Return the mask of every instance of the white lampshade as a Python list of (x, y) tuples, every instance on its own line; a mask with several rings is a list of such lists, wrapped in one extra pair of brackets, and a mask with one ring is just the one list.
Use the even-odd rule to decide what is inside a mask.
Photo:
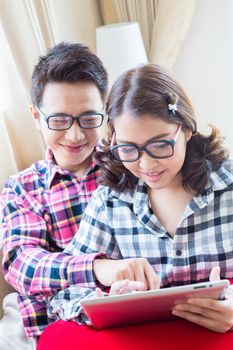
[(137, 22), (128, 22), (124, 23), (114, 24), (97, 27), (96, 31), (96, 35), (97, 55), (102, 61), (109, 74), (109, 81), (111, 86), (118, 76), (125, 71), (138, 65), (148, 63), (148, 61), (143, 42), (139, 26)]

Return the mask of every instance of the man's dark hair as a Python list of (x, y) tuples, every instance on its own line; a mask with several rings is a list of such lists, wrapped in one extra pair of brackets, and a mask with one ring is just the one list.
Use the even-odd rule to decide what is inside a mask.
[(62, 42), (52, 47), (54, 48), (48, 50), (46, 54), (40, 57), (38, 63), (35, 67), (32, 75), (31, 94), (31, 98), (33, 105), (41, 106), (43, 94), (46, 84), (50, 82), (64, 82), (69, 83), (84, 82), (91, 82), (96, 85), (104, 102), (106, 97), (108, 85), (108, 80), (107, 73), (100, 59), (95, 54), (91, 52), (89, 48), (79, 43), (72, 43)]

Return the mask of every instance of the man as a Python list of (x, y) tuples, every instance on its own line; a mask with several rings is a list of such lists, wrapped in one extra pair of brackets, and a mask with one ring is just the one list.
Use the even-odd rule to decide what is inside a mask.
[(91, 282), (95, 279), (92, 270), (92, 261), (98, 254), (84, 256), (79, 258), (62, 253), (64, 247), (69, 243), (73, 236), (78, 230), (81, 216), (93, 192), (97, 187), (97, 179), (99, 175), (99, 170), (92, 158), (93, 150), (99, 139), (101, 126), (103, 121), (103, 111), (107, 90), (107, 74), (100, 60), (85, 46), (78, 44), (60, 43), (41, 57), (33, 72), (31, 95), (32, 101), (31, 112), (35, 120), (37, 127), (41, 132), (48, 147), (45, 160), (36, 162), (32, 166), (9, 179), (1, 195), (0, 202), (3, 219), (0, 228), (3, 235), (3, 269), (7, 281), (19, 292), (18, 301), (26, 333), (30, 337), (39, 336), (48, 324), (46, 308), (46, 299), (61, 289), (73, 285)]

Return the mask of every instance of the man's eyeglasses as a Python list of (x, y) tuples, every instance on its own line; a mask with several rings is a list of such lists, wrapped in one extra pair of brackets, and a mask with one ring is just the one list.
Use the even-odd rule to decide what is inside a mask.
[(123, 162), (133, 162), (139, 159), (143, 150), (151, 157), (157, 159), (162, 159), (171, 157), (174, 153), (174, 147), (180, 132), (182, 126), (179, 126), (173, 139), (168, 140), (148, 141), (147, 143), (140, 147), (134, 144), (122, 144), (114, 146), (110, 146), (111, 152), (115, 159), (119, 160)]
[(77, 121), (80, 128), (87, 129), (97, 128), (101, 126), (103, 122), (104, 117), (102, 113), (92, 112), (90, 112), (84, 113), (74, 117), (70, 115), (62, 113), (57, 113), (47, 116), (40, 108), (36, 107), (37, 111), (44, 116), (45, 121), (46, 121), (49, 129), (54, 130), (66, 130), (70, 129), (74, 122), (75, 121)]

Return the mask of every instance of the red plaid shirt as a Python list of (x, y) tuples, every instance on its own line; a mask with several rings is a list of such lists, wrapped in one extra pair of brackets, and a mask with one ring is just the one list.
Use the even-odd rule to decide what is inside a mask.
[(49, 149), (46, 154), (46, 159), (35, 163), (29, 168), (10, 178), (6, 184), (0, 198), (0, 203), (3, 219), (0, 225), (0, 229), (3, 235), (3, 270), (7, 280), (19, 293), (19, 304), (27, 336), (39, 336), (48, 323), (46, 308), (46, 297), (54, 295), (59, 290), (73, 285), (88, 286), (94, 286), (95, 281), (92, 270), (92, 262), (96, 254), (84, 255), (80, 257), (76, 257), (63, 253), (63, 248), (67, 245), (78, 230), (82, 214), (93, 192), (97, 187), (97, 179), (100, 173), (97, 165), (93, 162), (83, 178), (78, 178), (66, 170), (62, 169), (54, 163), (52, 154)]

